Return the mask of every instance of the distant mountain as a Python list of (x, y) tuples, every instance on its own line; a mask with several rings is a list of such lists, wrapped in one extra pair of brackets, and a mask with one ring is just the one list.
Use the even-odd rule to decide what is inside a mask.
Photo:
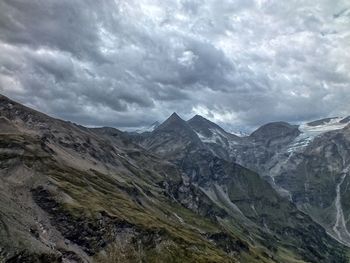
[(292, 142), (281, 150), (279, 161), (269, 169), (269, 173), (273, 176), (276, 183), (288, 191), (293, 201), (297, 204), (299, 208), (312, 216), (316, 221), (320, 223), (336, 238), (345, 244), (350, 245), (349, 223), (350, 213), (349, 193), (346, 186), (350, 183), (349, 171), (350, 163), (350, 126), (347, 122), (341, 121), (345, 118), (334, 118), (329, 121), (314, 122), (310, 124), (301, 125), (299, 129), (302, 133)]
[(273, 123), (269, 123), (260, 127), (249, 136), (254, 142), (260, 142), (264, 144), (270, 144), (270, 145), (274, 143), (280, 144), (282, 139), (282, 141), (288, 140), (286, 141), (289, 141), (294, 138), (297, 137), (300, 133), (300, 132), (297, 125), (290, 125), (289, 123), (281, 122), (275, 122)]
[(183, 120), (174, 112), (170, 117), (161, 124), (152, 132), (144, 137), (141, 143), (142, 146), (151, 151), (155, 153), (164, 156), (171, 160), (173, 156), (186, 154), (186, 152), (192, 149), (199, 149), (205, 147), (201, 141), (193, 130), (187, 122)]
[[(177, 114), (173, 115), (145, 138), (142, 144), (146, 149), (172, 161), (184, 172), (186, 184), (175, 190), (174, 195), (183, 205), (199, 213), (212, 218), (219, 217), (226, 221), (230, 221), (237, 225), (250, 229), (251, 235), (262, 236), (267, 243), (270, 237), (279, 240), (295, 253), (302, 251), (302, 257), (312, 262), (323, 260), (309, 251), (310, 245), (314, 251), (320, 249), (318, 239), (313, 240), (306, 237), (321, 235), (313, 224), (310, 218), (300, 212), (286, 199), (280, 197), (271, 186), (255, 173), (246, 169), (239, 165), (232, 163), (230, 158), (226, 159), (218, 150), (217, 145), (223, 148), (227, 147), (228, 155), (243, 146), (248, 147), (257, 142), (259, 138), (264, 137), (263, 146), (267, 141), (286, 142), (286, 136), (290, 142), (301, 133), (297, 127), (286, 123), (277, 123), (263, 127), (254, 133), (247, 139), (243, 139), (228, 133), (215, 124), (198, 115), (188, 121), (188, 126)], [(217, 205), (220, 209), (206, 204), (204, 208), (201, 201), (206, 199), (211, 203)], [(288, 220), (291, 231), (284, 232), (285, 224)], [(162, 142), (161, 147), (155, 144), (155, 142)], [(174, 151), (174, 145), (181, 150)], [(190, 131), (189, 126), (193, 129), (195, 135)]]
[[(266, 140), (256, 140), (252, 137), (240, 138), (226, 132), (218, 126), (198, 116), (187, 122), (183, 120), (175, 113), (155, 129), (137, 136), (108, 127), (92, 129), (53, 118), (24, 106), (0, 95), (0, 262), (12, 263), (51, 262), (77, 263), (104, 262), (239, 262), (259, 263), (288, 262), (348, 262), (349, 249), (330, 237), (322, 227), (287, 199), (279, 195), (271, 185), (263, 179), (267, 168), (274, 156), (264, 156), (265, 152), (272, 153)], [(301, 160), (308, 169), (312, 169), (312, 181), (308, 181), (310, 188), (301, 189), (293, 174), (278, 173), (273, 175), (276, 182), (290, 191), (292, 201), (301, 208), (309, 196), (310, 209), (302, 209), (317, 219), (310, 208), (320, 208), (319, 199), (315, 198), (317, 183), (321, 182), (319, 191), (335, 188), (329, 198), (325, 194), (324, 202), (334, 199), (334, 208), (337, 213), (333, 236), (345, 244), (348, 210), (347, 171), (336, 175), (333, 183), (328, 186), (317, 178), (328, 178), (323, 162), (334, 162), (333, 169), (342, 169), (348, 162), (338, 163), (337, 149), (344, 152), (347, 148), (348, 127), (338, 131), (322, 134), (328, 138), (315, 137), (302, 154), (310, 154), (311, 161)], [(285, 149), (301, 136), (288, 132), (290, 138), (286, 140), (281, 136), (271, 136), (276, 154)], [(263, 176), (234, 162), (234, 158), (250, 167), (253, 158), (266, 166), (261, 167)], [(250, 147), (263, 141), (255, 153)], [(292, 171), (299, 171), (299, 166), (290, 166)], [(268, 135), (281, 133), (276, 131), (267, 131)], [(302, 174), (300, 181), (310, 178)], [(326, 222), (319, 222), (328, 230)], [(207, 140), (220, 135), (218, 140)], [(280, 140), (284, 146), (276, 146)], [(320, 155), (317, 145), (323, 149)], [(280, 164), (281, 169), (288, 168)]]
[[(346, 186), (349, 180), (348, 176), (350, 164), (350, 117), (332, 117), (298, 125), (293, 125), (283, 122), (268, 123), (259, 128), (250, 135), (239, 140), (231, 140), (231, 147), (225, 147), (227, 158), (261, 174), (281, 195), (285, 196), (295, 203), (299, 209), (305, 212), (322, 225), (335, 238), (345, 244), (350, 245), (350, 236), (349, 232), (350, 224), (350, 206), (347, 202), (349, 193)], [(218, 146), (222, 147), (223, 143), (217, 142), (217, 146), (208, 145), (214, 152)]]
[(214, 143), (219, 144), (222, 146), (229, 146), (229, 142), (232, 140), (239, 140), (238, 136), (229, 133), (216, 124), (210, 121), (199, 115), (195, 116), (187, 122), (197, 134), (202, 141), (208, 143)]

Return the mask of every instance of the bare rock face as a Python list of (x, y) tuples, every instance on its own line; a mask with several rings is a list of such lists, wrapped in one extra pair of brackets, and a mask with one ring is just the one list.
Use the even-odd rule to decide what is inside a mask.
[[(289, 191), (293, 200), (298, 206), (302, 210), (310, 214), (313, 218), (319, 222), (336, 238), (346, 244), (350, 244), (350, 237), (348, 231), (349, 207), (346, 196), (347, 194), (346, 182), (348, 182), (348, 176), (350, 164), (350, 134), (348, 128), (331, 131), (320, 135), (312, 140), (300, 153), (290, 154), (289, 159), (278, 169), (275, 177), (276, 183)], [(338, 228), (341, 228), (341, 234), (338, 233)]]
[(7, 134), (7, 133), (11, 134), (16, 133), (18, 132), (18, 128), (9, 120), (5, 117), (0, 116), (0, 132), (3, 134)]
[[(312, 226), (312, 219), (301, 212), (285, 198), (279, 196), (271, 186), (255, 173), (241, 166), (230, 161), (230, 157), (224, 158), (214, 150), (212, 142), (208, 142), (206, 138), (212, 136), (212, 129), (220, 129), (208, 121), (204, 121), (202, 117), (197, 117), (189, 121), (190, 126), (195, 128), (196, 135), (202, 140), (202, 144), (192, 144), (185, 142), (177, 147), (183, 147), (184, 151), (178, 152), (166, 147), (156, 153), (171, 160), (180, 167), (186, 176), (188, 182), (187, 191), (181, 186), (181, 195), (175, 195), (184, 205), (199, 213), (212, 218), (218, 217), (225, 218), (230, 218), (241, 222), (258, 232), (262, 230), (274, 234), (274, 238), (284, 240), (288, 239), (291, 244), (301, 244), (305, 243), (305, 247), (301, 245), (298, 249), (305, 250), (302, 254), (310, 261), (322, 261), (322, 254), (310, 252), (310, 247), (314, 247), (311, 251), (316, 251), (320, 249), (326, 249), (326, 245), (320, 243), (318, 238), (313, 239), (309, 236), (328, 236), (320, 226)], [(239, 140), (234, 136), (226, 138), (239, 147), (245, 147), (249, 154), (263, 163), (269, 157), (269, 152), (281, 148), (277, 145), (285, 144), (292, 141), (300, 135), (299, 127), (283, 123), (275, 123), (263, 127), (249, 137)], [(167, 136), (167, 141), (176, 141), (180, 143), (178, 137), (182, 137), (182, 133), (173, 133), (169, 132), (162, 136)], [(200, 202), (206, 198), (218, 205), (221, 209), (211, 207)], [(255, 156), (251, 145), (258, 145), (262, 151), (261, 155)], [(149, 135), (154, 141), (158, 134), (155, 131)], [(227, 143), (227, 156), (230, 156), (232, 148)], [(147, 144), (143, 144), (147, 149), (153, 151), (152, 146), (147, 148)], [(179, 128), (184, 125), (177, 119)], [(285, 221), (289, 221), (289, 225), (286, 229)], [(188, 196), (195, 196), (198, 198), (192, 199)], [(173, 126), (169, 131), (175, 130)], [(270, 149), (267, 147), (275, 147)]]
[[(254, 165), (255, 170), (269, 178), (271, 182), (281, 193), (289, 198), (297, 205), (299, 209), (310, 215), (313, 219), (319, 223), (335, 238), (345, 244), (349, 245), (348, 222), (350, 212), (347, 205), (347, 191), (343, 181), (347, 182), (347, 175), (350, 162), (349, 147), (350, 136), (347, 118), (329, 118), (302, 125), (299, 128), (300, 132), (288, 137), (277, 144), (278, 148), (267, 145), (261, 151), (257, 146), (258, 151), (257, 156), (264, 151), (271, 153), (258, 166)], [(250, 168), (251, 162), (248, 158), (242, 158), (241, 163)]]
[(343, 118), (334, 117), (310, 122), (299, 126), (281, 122), (269, 123), (259, 128), (250, 135), (239, 140), (228, 140), (227, 147), (220, 143), (212, 143), (202, 140), (213, 152), (217, 153), (217, 147), (226, 150), (226, 153), (217, 155), (236, 162), (259, 173), (264, 178), (283, 196), (291, 200), (301, 210), (308, 214), (319, 223), (335, 238), (345, 244), (350, 245), (348, 232), (350, 211), (347, 202), (349, 193), (346, 186), (349, 179), (347, 175), (350, 163), (349, 148), (350, 135), (349, 129), (349, 117)]

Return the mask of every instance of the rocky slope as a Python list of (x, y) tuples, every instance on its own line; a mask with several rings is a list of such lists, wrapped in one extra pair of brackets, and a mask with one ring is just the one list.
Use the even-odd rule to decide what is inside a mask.
[[(237, 235), (184, 207), (170, 196), (166, 186), (181, 183), (181, 174), (174, 165), (146, 152), (126, 138), (119, 131), (112, 129), (91, 130), (69, 123), (54, 119), (24, 107), (4, 97), (0, 97), (1, 125), (0, 138), (1, 157), (0, 184), (0, 262), (180, 262), (235, 262), (239, 260), (249, 262), (271, 262), (260, 250), (251, 246)], [(225, 241), (217, 238), (224, 235)]]
[[(255, 173), (215, 154), (198, 136), (191, 126), (175, 115), (146, 136), (134, 137), (112, 128), (90, 129), (49, 117), (10, 100), (0, 95), (0, 262), (313, 262), (347, 262), (347, 249), (326, 234), (324, 230), (309, 217), (296, 209), (294, 205), (277, 194), (274, 189)], [(339, 193), (343, 191), (346, 178), (340, 177)], [(342, 215), (340, 211), (338, 222), (342, 224)]]
[[(336, 129), (328, 130), (324, 132), (317, 131), (318, 135), (313, 134), (306, 139), (302, 139), (303, 144), (300, 145), (299, 138), (295, 139), (298, 145), (292, 152), (289, 147), (294, 147), (295, 142), (287, 148), (283, 163), (271, 166), (270, 173), (275, 179), (275, 183), (288, 191), (292, 200), (297, 204), (299, 208), (309, 214), (326, 228), (329, 233), (339, 240), (350, 246), (349, 224), (348, 223), (350, 214), (349, 205), (349, 195), (347, 187), (350, 178), (348, 178), (350, 163), (350, 126), (343, 127), (342, 125), (334, 125)], [(321, 128), (319, 124), (315, 127)]]
[(293, 125), (282, 122), (269, 123), (259, 128), (249, 136), (238, 139), (228, 139), (226, 146), (219, 142), (207, 143), (206, 139), (201, 140), (215, 153), (220, 146), (220, 156), (240, 164), (259, 173), (264, 178), (283, 196), (289, 198), (298, 208), (311, 216), (314, 220), (318, 222), (335, 238), (346, 245), (350, 245), (349, 224), (350, 214), (348, 202), (349, 198), (348, 183), (350, 179), (348, 177), (350, 161), (350, 124), (350, 118), (329, 118), (298, 125)]
[[(206, 197), (217, 206), (221, 207), (225, 211), (209, 209), (209, 214), (219, 216), (223, 219), (250, 229), (253, 239), (260, 239), (256, 236), (263, 236), (263, 243), (269, 243), (270, 238), (280, 243), (279, 248), (285, 246), (302, 254), (311, 262), (322, 261), (321, 255), (326, 255), (325, 249), (317, 246), (323, 246), (318, 238), (314, 240), (310, 239), (310, 235), (320, 237), (321, 233), (319, 226), (315, 226), (308, 216), (299, 211), (286, 199), (279, 196), (270, 185), (255, 173), (236, 164), (222, 156), (217, 146), (231, 150), (237, 145), (250, 143), (245, 140), (229, 134), (219, 127), (201, 117), (197, 116), (187, 122), (180, 119), (177, 115), (173, 114), (170, 118), (163, 123), (160, 127), (150, 134), (144, 137), (141, 143), (146, 149), (174, 162), (185, 173), (185, 184), (176, 192), (181, 194), (177, 198), (186, 206), (199, 213), (207, 213), (198, 207), (191, 191), (195, 188), (196, 193)], [(267, 132), (264, 127), (255, 133), (253, 143), (261, 140), (266, 145), (275, 145), (279, 141), (291, 140), (300, 134), (297, 127), (282, 123), (273, 124), (280, 128), (278, 132), (272, 135), (276, 139), (264, 140), (268, 136), (260, 135)], [(324, 251), (319, 255), (311, 255), (310, 247), (312, 251)], [(182, 151), (176, 151), (169, 145), (175, 145)], [(202, 139), (206, 136), (210, 138), (216, 137), (216, 140)], [(202, 143), (198, 142), (199, 137)], [(189, 130), (189, 125), (193, 130)]]
[[(251, 157), (242, 155), (238, 157), (241, 164), (254, 170), (260, 173), (273, 183), (272, 185), (296, 204), (298, 208), (313, 217), (318, 222), (324, 226), (328, 233), (345, 244), (350, 245), (350, 237), (348, 232), (350, 211), (347, 202), (349, 193), (347, 193), (347, 176), (350, 163), (350, 133), (349, 118), (329, 118), (301, 125), (289, 135), (280, 135), (283, 140), (278, 139), (276, 145), (271, 145), (260, 143), (258, 147), (250, 147), (249, 152), (255, 156), (261, 156), (259, 162), (254, 162)], [(237, 154), (231, 152), (233, 158), (237, 159)], [(272, 133), (279, 129), (270, 128)], [(273, 140), (277, 136), (272, 136)]]

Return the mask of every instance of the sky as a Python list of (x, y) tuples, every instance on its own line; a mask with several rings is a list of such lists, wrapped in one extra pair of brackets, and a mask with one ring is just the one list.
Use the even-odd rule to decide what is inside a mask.
[(172, 112), (176, 112), (186, 120), (198, 113), (230, 130), (248, 130), (270, 121), (298, 122), (333, 116), (350, 116), (350, 2), (346, 0), (305, 0), (301, 1), (257, 0), (96, 0), (30, 0), (1, 0), (0, 5), (0, 93), (50, 115), (88, 126), (109, 126), (125, 129), (132, 129), (166, 119)]

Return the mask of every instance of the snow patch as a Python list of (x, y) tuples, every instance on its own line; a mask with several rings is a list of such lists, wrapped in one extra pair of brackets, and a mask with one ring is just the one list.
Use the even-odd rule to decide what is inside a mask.
[(217, 129), (211, 128), (209, 128), (212, 134), (210, 137), (204, 135), (198, 132), (196, 132), (196, 133), (202, 142), (207, 143), (215, 143), (217, 144), (226, 145), (226, 143), (224, 139), (228, 139), (226, 134), (225, 134), (221, 131)]
[(319, 125), (313, 126), (307, 124), (303, 124), (299, 126), (299, 129), (301, 133), (289, 146), (287, 150), (287, 152), (291, 153), (299, 150), (304, 148), (310, 144), (316, 137), (320, 135), (330, 131), (339, 130), (344, 128), (349, 124), (347, 123), (341, 123), (340, 121), (344, 119), (344, 117), (336, 117), (338, 118), (333, 118), (328, 122)]
[(242, 131), (228, 131), (231, 133), (239, 137), (245, 137), (249, 136), (249, 133)]

